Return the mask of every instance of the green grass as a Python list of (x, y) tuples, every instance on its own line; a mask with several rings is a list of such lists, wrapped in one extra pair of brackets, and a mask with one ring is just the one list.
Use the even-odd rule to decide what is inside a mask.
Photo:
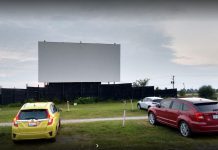
[(0, 127), (0, 149), (9, 149), (24, 150), (29, 149), (33, 150), (38, 149), (96, 149), (96, 144), (98, 144), (100, 149), (145, 149), (168, 150), (181, 150), (185, 149), (190, 150), (202, 150), (206, 149), (217, 150), (218, 148), (218, 135), (214, 135), (204, 134), (196, 135), (191, 138), (185, 138), (180, 136), (179, 132), (175, 129), (170, 128), (165, 126), (153, 126), (149, 125), (146, 121), (142, 120), (137, 120), (133, 121), (127, 121), (125, 127), (122, 127), (122, 121), (99, 122), (75, 124), (67, 125), (62, 126), (58, 135), (56, 143), (51, 143), (45, 140), (25, 141), (16, 145), (11, 142), (10, 135), (11, 131), (10, 127)]
[(16, 115), (20, 108), (21, 107), (13, 107), (4, 106), (0, 107), (0, 122), (11, 122)]
[[(65, 104), (61, 104), (57, 105), (58, 107), (62, 109), (61, 116), (62, 119), (74, 119), (91, 118), (110, 117), (121, 117), (123, 114), (124, 104), (120, 102), (100, 102), (102, 103), (88, 104), (79, 104), (76, 106), (70, 105), (70, 111), (67, 111), (67, 105)], [(15, 116), (20, 108), (21, 107), (14, 107), (2, 106), (0, 109), (0, 122), (8, 122), (12, 121), (13, 117), (15, 117)], [(137, 110), (136, 106), (136, 102), (133, 103), (133, 106), (134, 110), (132, 111), (130, 102), (128, 102), (125, 107), (127, 111), (126, 110), (126, 115), (129, 116), (143, 116), (147, 113), (146, 112), (145, 110)]]

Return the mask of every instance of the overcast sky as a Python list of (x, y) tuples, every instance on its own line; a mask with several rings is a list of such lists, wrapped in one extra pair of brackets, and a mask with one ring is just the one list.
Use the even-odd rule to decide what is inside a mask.
[(4, 87), (17, 87), (24, 88), (26, 83), (30, 85), (37, 85), (38, 77), (38, 41), (68, 42), (101, 43), (117, 43), (121, 44), (121, 82), (132, 82), (137, 79), (148, 78), (150, 79), (149, 85), (162, 88), (172, 88), (170, 82), (173, 75), (175, 75), (176, 88), (183, 88), (183, 82), (186, 88), (198, 88), (203, 85), (211, 85), (215, 88), (218, 88), (218, 13), (218, 3), (211, 1), (181, 1), (157, 1), (153, 2), (147, 1), (142, 2), (138, 1), (93, 1), (89, 0), (89, 2), (84, 1), (80, 2), (55, 1), (51, 2), (47, 0), (43, 2), (28, 3), (24, 1), (20, 2), (0, 2), (0, 85)]

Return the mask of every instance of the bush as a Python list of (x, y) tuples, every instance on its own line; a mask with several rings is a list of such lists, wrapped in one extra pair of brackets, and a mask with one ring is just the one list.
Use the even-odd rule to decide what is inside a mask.
[(215, 94), (215, 90), (209, 85), (208, 86), (204, 85), (205, 86), (200, 87), (198, 93), (200, 97), (204, 98), (213, 99)]
[(56, 96), (53, 100), (54, 103), (56, 104), (60, 104), (61, 102)]
[(27, 99), (23, 102), (26, 103), (31, 103), (36, 101), (33, 99)]
[(40, 102), (47, 102), (50, 101), (44, 98), (40, 98), (39, 101)]
[(89, 104), (98, 102), (98, 98), (92, 97), (80, 97), (76, 99), (75, 98), (74, 102), (80, 104)]
[(17, 103), (13, 103), (6, 105), (9, 107), (21, 107), (22, 105), (22, 103), (18, 102)]

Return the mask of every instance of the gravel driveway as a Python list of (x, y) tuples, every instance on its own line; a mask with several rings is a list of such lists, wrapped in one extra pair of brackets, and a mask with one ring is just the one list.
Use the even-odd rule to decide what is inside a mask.
[[(104, 121), (112, 121), (119, 120), (123, 120), (123, 118), (121, 117), (115, 117), (111, 118), (98, 118), (82, 119), (77, 119), (61, 120), (62, 125), (63, 124), (66, 124), (79, 123), (91, 122)], [(148, 117), (146, 116), (134, 116), (132, 117), (126, 117), (126, 120), (141, 120), (148, 119)], [(0, 126), (11, 126), (11, 123), (6, 122), (4, 123), (0, 123)]]

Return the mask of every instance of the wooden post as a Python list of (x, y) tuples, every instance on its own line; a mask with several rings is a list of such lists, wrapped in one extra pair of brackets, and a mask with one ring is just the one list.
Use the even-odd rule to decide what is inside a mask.
[(67, 101), (67, 111), (70, 111), (69, 105), (69, 101)]
[(131, 106), (133, 112), (133, 103), (131, 98)]
[(126, 104), (126, 99), (124, 102), (124, 108), (123, 117), (123, 121), (122, 126), (125, 127), (126, 114), (126, 106), (125, 108)]
[(124, 110), (123, 117), (123, 122), (122, 126), (125, 127), (126, 114), (126, 110)]

